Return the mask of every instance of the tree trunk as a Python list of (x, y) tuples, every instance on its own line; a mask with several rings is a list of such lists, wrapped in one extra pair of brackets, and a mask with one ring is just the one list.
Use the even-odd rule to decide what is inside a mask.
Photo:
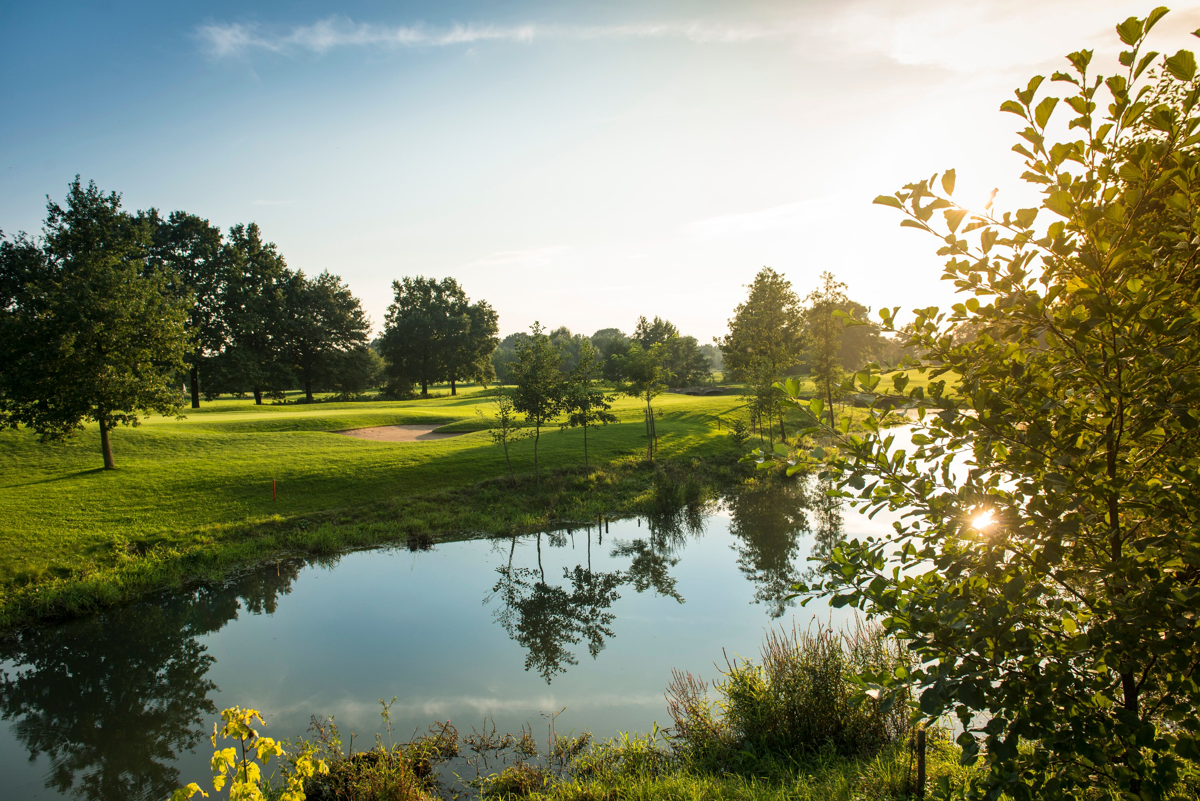
[(451, 395), (456, 397), (456, 379), (452, 378), (450, 380)]
[(112, 453), (109, 435), (111, 429), (111, 425), (105, 415), (101, 415), (99, 421), (102, 452), (104, 465), (104, 469), (109, 470), (116, 469)]
[(200, 395), (198, 369), (198, 364), (193, 364), (190, 371), (190, 387), (191, 409), (200, 409)]
[(510, 476), (510, 484), (515, 484), (515, 479), (509, 453), (509, 443), (507, 437), (506, 437), (503, 443), (506, 460)]
[(262, 405), (262, 390), (256, 387), (253, 391), (255, 401), (255, 405)]
[(305, 379), (305, 385), (306, 401), (310, 403), (314, 401), (312, 389), (312, 383), (310, 379)]
[(428, 384), (427, 380), (422, 380), (421, 383), (422, 390), (421, 393), (422, 397), (428, 397)]
[(535, 425), (535, 443), (534, 448), (535, 454), (535, 481), (540, 487), (540, 471), (538, 455), (538, 448), (540, 437), (540, 425)]

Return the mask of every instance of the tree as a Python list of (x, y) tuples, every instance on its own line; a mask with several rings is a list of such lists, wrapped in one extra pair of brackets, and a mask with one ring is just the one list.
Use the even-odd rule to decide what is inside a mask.
[(464, 294), (462, 300), (467, 304), (455, 322), (446, 349), (446, 376), (450, 382), (452, 395), (456, 395), (456, 382), (464, 378), (482, 383), (495, 377), (495, 371), (491, 361), (491, 355), (498, 345), (498, 315), (485, 300), (470, 305)]
[(109, 434), (116, 424), (136, 425), (145, 413), (177, 414), (182, 407), (178, 379), (191, 346), (187, 331), (187, 304), (169, 291), (167, 275), (149, 262), (150, 226), (122, 210), (119, 194), (104, 195), (92, 181), (84, 188), (77, 176), (68, 191), (65, 208), (51, 201), (40, 244), (23, 235), (0, 244), (0, 286), (4, 287), (6, 305), (0, 312), (0, 423), (10, 426), (26, 425), (46, 440), (62, 440), (90, 421), (98, 422), (105, 469), (115, 469)]
[(734, 317), (729, 320), (729, 333), (715, 341), (723, 356), (725, 368), (733, 380), (746, 381), (762, 369), (778, 378), (799, 361), (804, 351), (804, 317), (801, 303), (788, 280), (770, 268), (764, 267), (755, 277), (746, 300), (735, 309)]
[(540, 477), (538, 455), (541, 428), (557, 417), (562, 408), (564, 388), (564, 378), (560, 368), (562, 357), (540, 324), (536, 321), (531, 327), (529, 335), (517, 342), (517, 358), (511, 369), (516, 386), (512, 396), (514, 408), (525, 416), (526, 425), (534, 426), (534, 438), (535, 476)]
[(621, 388), (626, 395), (640, 399), (645, 403), (645, 420), (647, 436), (647, 459), (652, 461), (657, 448), (657, 440), (653, 404), (653, 399), (667, 389), (667, 374), (663, 365), (665, 345), (660, 343), (645, 347), (635, 341), (625, 356), (620, 361), (622, 373), (628, 378)]
[(725, 378), (746, 383), (746, 396), (758, 420), (766, 420), (768, 430), (772, 427), (771, 421), (778, 416), (781, 428), (781, 436), (786, 437), (783, 425), (780, 394), (774, 387), (775, 382), (800, 361), (805, 346), (805, 328), (803, 307), (790, 282), (771, 268), (763, 267), (750, 285), (747, 299), (735, 309), (734, 317), (729, 320), (729, 334), (715, 341), (720, 348), (724, 360)]
[(369, 345), (358, 345), (345, 351), (334, 352), (329, 358), (326, 368), (325, 380), (329, 388), (348, 398), (360, 396), (370, 389), (376, 387), (384, 372), (384, 363), (376, 351)]
[(577, 364), (566, 379), (563, 410), (568, 414), (562, 428), (583, 427), (585, 471), (589, 468), (588, 455), (588, 428), (594, 426), (617, 422), (617, 418), (611, 411), (613, 398), (596, 385), (603, 374), (597, 351), (586, 337), (580, 344)]
[(472, 304), (454, 278), (436, 279), (418, 276), (393, 282), (395, 300), (388, 308), (384, 331), (379, 341), (380, 352), (386, 362), (390, 381), (398, 387), (420, 383), (422, 396), (427, 398), (429, 384), (445, 380), (451, 382), (451, 394), (456, 394), (457, 382), (490, 374), (485, 364), (496, 347), (497, 313), (484, 301)]
[(306, 400), (312, 403), (314, 384), (329, 384), (339, 357), (355, 349), (365, 347), (370, 325), (359, 301), (339, 277), (324, 271), (312, 280), (300, 272), (292, 273), (285, 282), (286, 347), (289, 360), (304, 389)]
[[(966, 761), (984, 760), (972, 797), (1031, 799), (1096, 797), (1159, 798), (1184, 793), (1179, 772), (1200, 758), (1200, 527), (1199, 473), (1200, 455), (1200, 290), (1194, 241), (1200, 226), (1200, 99), (1194, 54), (1184, 50), (1168, 58), (1144, 52), (1146, 34), (1167, 10), (1158, 8), (1145, 19), (1131, 18), (1119, 25), (1121, 75), (1092, 76), (1089, 50), (1070, 54), (1070, 70), (1053, 76), (1068, 89), (1069, 124), (1052, 129), (1079, 138), (1058, 141), (1047, 131), (1059, 100), (1038, 95), (1040, 76), (1001, 107), (1021, 117), (1025, 178), (1044, 193), (1038, 207), (1011, 211), (963, 206), (954, 200), (955, 174), (952, 170), (875, 201), (904, 211), (905, 225), (935, 233), (946, 262), (944, 274), (966, 298), (948, 311), (919, 308), (905, 333), (894, 310), (881, 310), (884, 327), (922, 355), (916, 367), (934, 377), (928, 392), (945, 408), (915, 424), (908, 454), (882, 432), (844, 439), (829, 463), (846, 496), (865, 509), (905, 509), (892, 534), (840, 544), (820, 588), (837, 604), (862, 607), (915, 652), (916, 668), (906, 677), (877, 677), (877, 693), (903, 682), (920, 687), (920, 712), (928, 718), (957, 713)], [(855, 377), (860, 389), (883, 392), (873, 368)], [(950, 370), (961, 378), (952, 397), (937, 376)], [(979, 323), (976, 336), (955, 340), (954, 329), (963, 323)], [(893, 390), (904, 393), (908, 377), (896, 375)], [(926, 393), (913, 388), (907, 396), (925, 405)], [(874, 409), (865, 424), (875, 429), (882, 411)]]
[(287, 345), (290, 332), (286, 312), (286, 289), (293, 276), (274, 243), (264, 242), (257, 224), (235, 225), (230, 229), (223, 255), (227, 276), (222, 312), (228, 332), (228, 342), (224, 351), (214, 359), (213, 371), (226, 391), (252, 391), (257, 406), (262, 404), (264, 393), (278, 394), (294, 384), (294, 375), (288, 363)]
[(607, 328), (596, 331), (591, 337), (591, 341), (598, 351), (601, 359), (603, 376), (606, 381), (615, 383), (621, 381), (623, 377), (620, 372), (621, 358), (628, 352), (631, 342), (629, 338), (621, 330), (614, 328)]
[(526, 334), (519, 332), (505, 337), (491, 354), (490, 359), (496, 379), (502, 385), (512, 383), (511, 365), (516, 361), (516, 345)]
[(156, 210), (152, 209), (146, 215), (152, 227), (152, 259), (168, 270), (168, 280), (174, 294), (189, 303), (188, 330), (194, 346), (188, 356), (189, 386), (192, 409), (200, 409), (200, 367), (207, 356), (220, 352), (225, 344), (227, 335), (222, 302), (226, 279), (223, 256), (223, 236), (220, 228), (197, 216), (181, 211), (172, 212), (166, 220), (160, 218)]
[[(503, 447), (511, 483), (516, 483), (511, 461), (510, 446), (517, 442), (530, 436), (530, 432), (525, 429), (516, 417), (517, 411), (514, 406), (511, 396), (500, 390), (492, 400), (492, 412), (486, 416), (490, 424), (488, 433), (493, 442)], [(485, 415), (481, 409), (478, 414)]]
[(689, 386), (707, 381), (710, 376), (709, 362), (700, 351), (697, 341), (694, 337), (680, 335), (677, 326), (656, 316), (651, 323), (644, 316), (639, 318), (633, 337), (644, 349), (657, 345), (663, 345), (662, 360), (666, 380), (673, 386)]
[(428, 385), (441, 379), (443, 372), (442, 341), (446, 334), (447, 309), (442, 286), (436, 279), (419, 276), (404, 278), (393, 282), (394, 300), (387, 310), (384, 329), (379, 341), (379, 350), (387, 365), (387, 372), (390, 382), (399, 385), (420, 384), (422, 397), (428, 397)]
[(812, 379), (820, 395), (824, 397), (831, 427), (835, 425), (833, 402), (835, 391), (843, 382), (845, 374), (842, 364), (842, 359), (845, 307), (849, 302), (845, 292), (846, 286), (828, 272), (822, 272), (820, 286), (812, 291), (807, 299), (808, 305), (805, 311), (808, 347), (807, 356)]

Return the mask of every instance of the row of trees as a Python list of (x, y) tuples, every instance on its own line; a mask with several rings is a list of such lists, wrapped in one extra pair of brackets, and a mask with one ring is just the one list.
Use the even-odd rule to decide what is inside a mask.
[[(711, 380), (713, 370), (723, 367), (720, 351), (713, 345), (699, 345), (695, 337), (682, 335), (674, 324), (659, 317), (649, 320), (644, 316), (640, 318), (631, 337), (617, 328), (600, 329), (590, 337), (573, 333), (564, 326), (547, 333), (548, 338), (561, 353), (563, 369), (570, 371), (578, 364), (585, 345), (595, 350), (601, 376), (613, 384), (629, 379), (626, 373), (627, 357), (636, 346), (643, 350), (662, 344), (661, 358), (664, 376), (671, 386), (682, 387), (698, 385)], [(529, 335), (517, 332), (501, 341), (492, 356), (496, 379), (505, 384), (514, 383), (513, 366), (517, 359), (520, 344)]]
[(289, 269), (274, 245), (263, 241), (257, 225), (236, 225), (226, 234), (200, 217), (179, 210), (164, 218), (154, 209), (132, 213), (122, 209), (118, 193), (103, 194), (93, 182), (85, 186), (76, 177), (63, 205), (49, 201), (43, 234), (37, 239), (24, 234), (0, 240), (0, 425), (26, 425), (48, 439), (61, 439), (92, 419), (99, 424), (105, 467), (114, 467), (108, 433), (118, 423), (135, 424), (143, 413), (177, 414), (182, 406), (181, 379), (186, 376), (193, 408), (199, 408), (202, 393), (210, 397), (222, 392), (252, 392), (259, 404), (265, 394), (301, 385), (310, 401), (316, 388), (333, 388), (350, 394), (367, 388), (378, 372), (378, 357), (366, 346), (369, 324), (358, 301), (338, 277), (325, 272), (313, 278)]

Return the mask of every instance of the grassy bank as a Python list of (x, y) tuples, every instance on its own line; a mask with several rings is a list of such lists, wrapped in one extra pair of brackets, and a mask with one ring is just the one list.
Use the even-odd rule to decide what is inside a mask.
[[(183, 420), (153, 419), (138, 428), (119, 430), (113, 438), (119, 470), (98, 470), (97, 433), (89, 430), (67, 444), (43, 445), (25, 430), (0, 434), (0, 627), (77, 614), (193, 578), (210, 576), (287, 553), (320, 553), (399, 540), (418, 533), (444, 538), (531, 531), (565, 522), (643, 512), (657, 469), (644, 463), (645, 434), (639, 405), (626, 399), (617, 404), (621, 422), (593, 432), (589, 438), (594, 474), (583, 473), (581, 431), (544, 430), (540, 443), (541, 483), (532, 478), (532, 441), (526, 440), (512, 448), (517, 483), (509, 485), (503, 451), (489, 440), (478, 412), (487, 402), (477, 391), (457, 396), (418, 401), (262, 406), (228, 400), (211, 404)], [(660, 398), (659, 440), (662, 463), (687, 466), (688, 474), (709, 485), (727, 481), (738, 452), (716, 417), (736, 414), (738, 398), (668, 395)], [(345, 429), (403, 423), (434, 423), (467, 433), (450, 439), (408, 443), (371, 442), (334, 433)]]

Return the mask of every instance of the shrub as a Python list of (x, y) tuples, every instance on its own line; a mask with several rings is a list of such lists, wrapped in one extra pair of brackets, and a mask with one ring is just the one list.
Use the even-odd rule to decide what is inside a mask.
[(870, 757), (884, 746), (902, 739), (909, 731), (907, 698), (885, 704), (861, 692), (858, 676), (864, 673), (892, 672), (907, 665), (907, 656), (898, 643), (885, 637), (880, 628), (861, 624), (842, 636), (830, 628), (778, 630), (768, 633), (761, 652), (761, 664), (733, 659), (714, 686), (720, 699), (709, 699), (707, 683), (690, 674), (676, 671), (668, 691), (668, 709), (675, 722), (675, 747), (702, 762), (729, 765), (748, 760), (804, 758), (829, 750), (843, 757)]

